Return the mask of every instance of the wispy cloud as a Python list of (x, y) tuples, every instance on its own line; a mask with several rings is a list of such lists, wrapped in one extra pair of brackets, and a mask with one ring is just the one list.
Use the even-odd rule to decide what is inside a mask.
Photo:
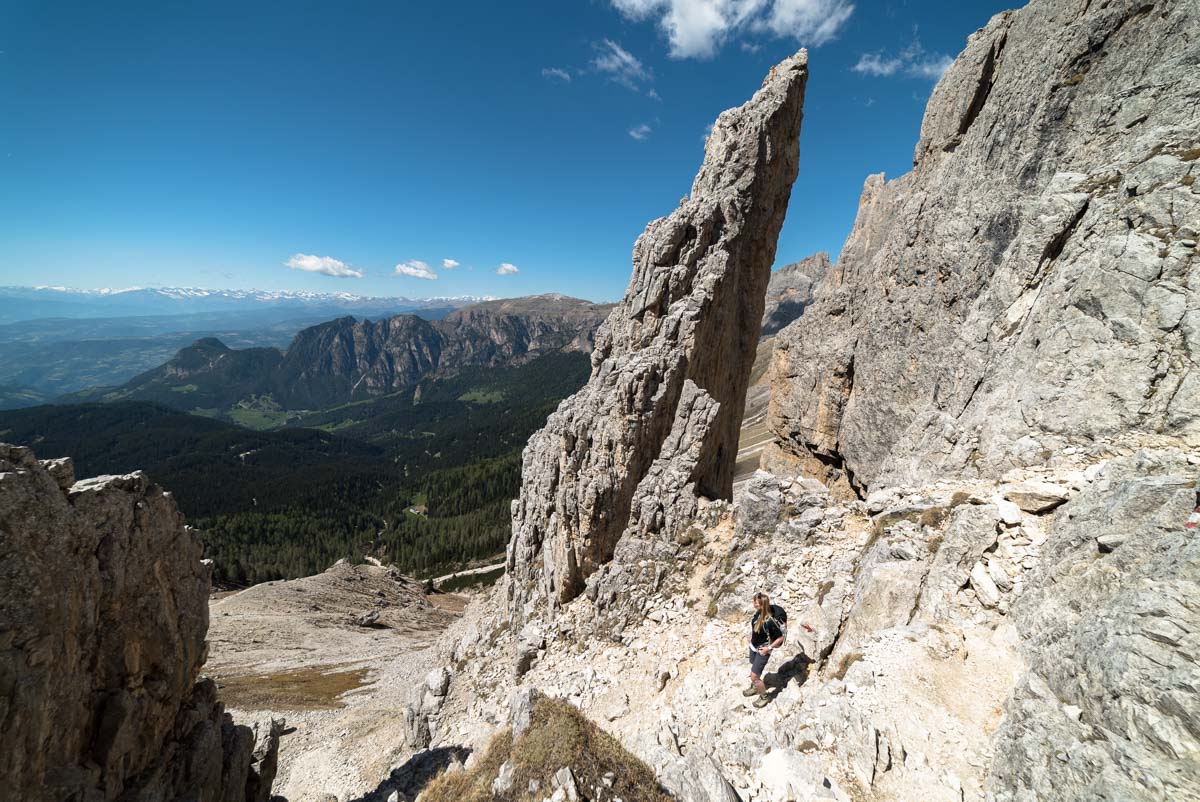
[(855, 72), (866, 75), (881, 77), (891, 76), (899, 70), (902, 65), (900, 58), (885, 58), (881, 53), (867, 53), (861, 55), (858, 61), (851, 69)]
[(859, 74), (876, 77), (888, 77), (899, 74), (913, 78), (937, 80), (953, 62), (953, 58), (947, 55), (927, 52), (915, 37), (913, 42), (898, 54), (890, 55), (880, 52), (861, 54), (859, 60), (851, 69)]
[(909, 74), (913, 76), (933, 80), (938, 80), (952, 64), (954, 60), (950, 55), (932, 55), (911, 65), (908, 70)]
[(283, 265), (288, 268), (307, 272), (320, 273), (329, 276), (343, 278), (347, 277), (362, 278), (364, 274), (362, 270), (354, 268), (339, 260), (325, 256), (320, 256), (297, 253), (288, 259)]
[(643, 141), (648, 138), (652, 130), (648, 124), (642, 123), (628, 130), (629, 136), (638, 141)]
[(642, 91), (642, 84), (649, 82), (652, 78), (652, 74), (638, 58), (610, 39), (606, 39), (594, 45), (598, 55), (591, 62), (592, 67), (602, 73), (606, 74), (614, 81), (634, 91)]
[(444, 269), (451, 270), (459, 267), (461, 263), (453, 259), (445, 258), (442, 261), (442, 266)]
[(437, 274), (431, 269), (427, 263), (417, 260), (409, 260), (395, 266), (395, 274), (416, 278), (428, 280), (437, 280)]
[(572, 80), (571, 74), (565, 69), (556, 67), (546, 67), (541, 70), (541, 75), (548, 80), (555, 81), (560, 81), (564, 83), (570, 83)]
[(511, 263), (502, 263), (495, 272), (499, 275), (513, 275), (519, 273), (519, 268)]
[(609, 0), (625, 18), (637, 21), (653, 19), (666, 36), (669, 44), (669, 55), (674, 58), (710, 58), (732, 37), (745, 33), (770, 34), (780, 38), (791, 38), (804, 45), (819, 46), (833, 39), (852, 14), (855, 7), (849, 0)]

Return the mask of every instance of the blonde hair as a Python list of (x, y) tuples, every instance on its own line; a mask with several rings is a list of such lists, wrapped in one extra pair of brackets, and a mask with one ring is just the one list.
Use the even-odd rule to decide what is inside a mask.
[(760, 603), (758, 619), (755, 625), (755, 632), (762, 632), (768, 620), (773, 620), (769, 596), (764, 592), (756, 592), (752, 598)]

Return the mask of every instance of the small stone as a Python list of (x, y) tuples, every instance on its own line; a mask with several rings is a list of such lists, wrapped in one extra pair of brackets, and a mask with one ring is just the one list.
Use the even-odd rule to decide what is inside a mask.
[(1002, 487), (1002, 495), (1026, 512), (1040, 514), (1051, 510), (1067, 501), (1069, 497), (1069, 491), (1063, 486), (1035, 480)]
[(571, 802), (577, 802), (578, 798), (578, 792), (574, 776), (570, 768), (564, 766), (557, 771), (554, 776), (554, 781), (560, 791), (565, 792), (565, 798)]
[(976, 562), (970, 573), (970, 582), (980, 602), (986, 607), (993, 608), (1000, 601), (1000, 592), (983, 563)]
[(999, 516), (1001, 521), (1008, 526), (1016, 526), (1020, 524), (1022, 520), (1021, 511), (1017, 504), (1002, 497), (998, 496), (991, 501), (997, 506)]
[(502, 795), (507, 793), (513, 787), (515, 768), (511, 760), (507, 760), (500, 767), (497, 776), (492, 783), (492, 791), (494, 795)]
[[(1013, 584), (1010, 575), (1011, 564), (1006, 566), (997, 560), (988, 561), (987, 570), (989, 576), (1000, 590), (1007, 591), (1012, 589)], [(1014, 575), (1019, 571), (1013, 570)]]

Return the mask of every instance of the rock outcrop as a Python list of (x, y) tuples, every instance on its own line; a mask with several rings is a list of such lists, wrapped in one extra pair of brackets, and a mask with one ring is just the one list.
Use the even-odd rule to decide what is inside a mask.
[(829, 479), (845, 478), (861, 492), (889, 484), (920, 484), (948, 474), (995, 477), (1014, 467), (1039, 464), (1058, 449), (1118, 438), (1134, 445), (1163, 434), (1188, 447), (1200, 446), (1200, 295), (1200, 261), (1195, 257), (1200, 228), (1200, 40), (1190, 34), (1200, 23), (1196, 2), (1035, 0), (1022, 10), (1000, 14), (973, 36), (930, 97), (911, 172), (889, 183), (874, 175), (866, 181), (857, 219), (836, 266), (803, 317), (776, 337), (770, 422), (782, 453), (821, 461)]
[(814, 298), (818, 284), (832, 269), (829, 253), (819, 252), (798, 262), (786, 265), (773, 272), (766, 293), (766, 302), (762, 326), (762, 336), (774, 335), (802, 315)]
[(0, 767), (2, 800), (202, 800), (206, 802), (262, 802), (270, 797), (280, 730), (278, 721), (253, 728), (235, 725), (218, 700), (214, 683), (198, 676), (205, 659), (210, 568), (201, 561), (201, 545), (197, 534), (185, 526), (172, 498), (139, 473), (75, 481), (70, 460), (37, 461), (29, 449), (0, 444)]
[(669, 536), (696, 513), (697, 497), (730, 497), (740, 421), (778, 235), (798, 168), (798, 140), (808, 60), (804, 51), (774, 67), (750, 102), (720, 115), (707, 141), (705, 158), (689, 195), (671, 215), (652, 222), (634, 245), (632, 278), (626, 294), (597, 333), (591, 381), (577, 394), (563, 403), (524, 450), (521, 497), (513, 509), (513, 533), (508, 555), (512, 607), (519, 620), (539, 598), (555, 606), (582, 593), (586, 579), (609, 560), (627, 531), (636, 537)]
[(442, 319), (430, 321), (415, 315), (400, 315), (374, 320), (345, 317), (300, 330), (285, 353), (273, 348), (230, 349), (215, 338), (205, 338), (184, 349), (164, 365), (141, 374), (120, 387), (81, 394), (75, 397), (109, 400), (145, 400), (188, 411), (196, 408), (224, 410), (238, 402), (270, 397), (272, 403), (283, 409), (312, 410), (412, 389), (424, 380), (450, 377), (470, 368), (514, 367), (553, 352), (591, 353), (597, 328), (612, 307), (556, 294), (480, 302), (451, 312)]

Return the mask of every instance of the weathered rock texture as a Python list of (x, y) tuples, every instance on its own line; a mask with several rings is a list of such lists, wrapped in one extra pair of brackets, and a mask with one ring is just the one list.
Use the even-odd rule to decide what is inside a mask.
[(652, 222), (634, 245), (632, 278), (625, 296), (597, 333), (591, 381), (577, 394), (563, 403), (525, 449), (521, 498), (514, 506), (508, 565), (515, 611), (539, 596), (558, 604), (579, 595), (588, 576), (609, 559), (627, 528), (642, 535), (665, 533), (694, 514), (697, 496), (729, 497), (740, 422), (778, 236), (798, 167), (798, 139), (808, 60), (803, 51), (775, 67), (750, 102), (720, 115), (707, 142), (705, 158), (688, 198), (669, 216)]
[(819, 252), (798, 262), (784, 266), (773, 272), (766, 293), (766, 303), (761, 331), (764, 336), (773, 335), (801, 316), (813, 300), (818, 283), (833, 269), (827, 252)]
[(185, 526), (172, 498), (139, 473), (75, 482), (70, 460), (37, 461), (29, 449), (0, 444), (0, 761), (0, 800), (194, 800), (208, 802), (260, 801), (269, 798), (279, 734), (276, 722), (255, 730), (234, 724), (217, 698), (214, 683), (197, 678), (205, 657), (209, 579), (198, 536)]
[(1126, 799), (1167, 800), (1200, 799), (1200, 612), (1200, 538), (1182, 525), (1198, 501), (1194, 467), (1187, 464), (1178, 453), (1145, 451), (1128, 460), (1115, 461), (1060, 517), (1039, 567), (1026, 579), (1026, 592), (1013, 604), (1011, 616), (1019, 632), (1030, 669), (1008, 702), (989, 781), (996, 802), (1022, 802), (1047, 799)]
[(910, 173), (886, 184), (881, 175), (867, 179), (857, 220), (835, 268), (802, 318), (777, 336), (770, 421), (782, 451), (820, 457), (833, 477), (845, 473), (861, 490), (896, 483), (920, 484), (948, 473), (991, 477), (1015, 466), (1039, 464), (1053, 449), (1110, 438), (1167, 433), (1183, 446), (1200, 446), (1200, 294), (1200, 261), (1195, 257), (1200, 218), (1200, 37), (1200, 7), (1194, 2), (1036, 0), (1023, 9), (998, 15), (976, 34), (933, 91)]

